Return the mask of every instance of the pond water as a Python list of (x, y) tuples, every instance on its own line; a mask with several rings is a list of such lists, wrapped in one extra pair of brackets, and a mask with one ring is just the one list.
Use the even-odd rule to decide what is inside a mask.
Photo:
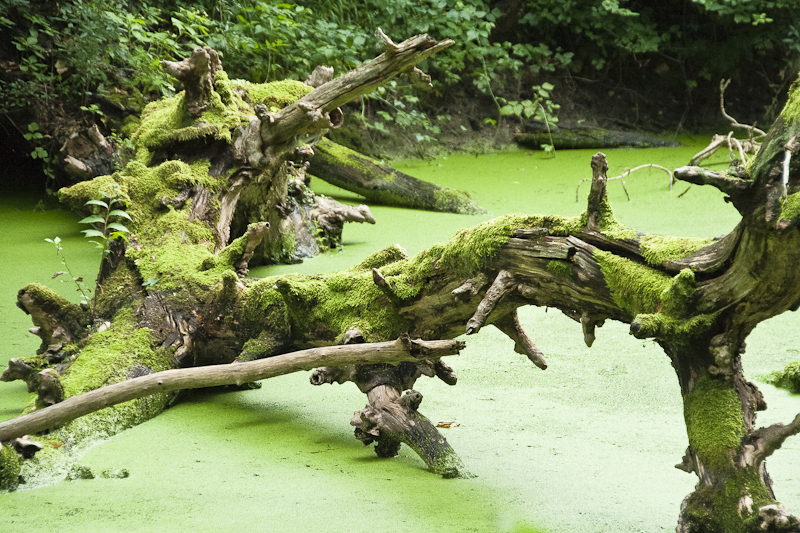
[[(492, 327), (466, 339), (468, 348), (448, 362), (459, 374), (458, 386), (450, 387), (439, 381), (421, 378), (416, 387), (425, 397), (419, 410), (433, 420), (458, 423), (442, 431), (475, 478), (445, 480), (428, 472), (414, 453), (404, 446), (398, 458), (379, 459), (352, 436), (349, 418), (365, 404), (365, 397), (351, 384), (312, 388), (305, 372), (268, 380), (261, 390), (194, 395), (152, 420), (96, 446), (75, 460), (95, 471), (125, 468), (129, 478), (68, 481), (47, 487), (0, 495), (0, 531), (283, 531), (370, 532), (378, 528), (394, 532), (502, 532), (506, 531), (597, 532), (674, 531), (681, 499), (692, 490), (696, 478), (676, 469), (687, 444), (677, 381), (668, 360), (657, 345), (632, 338), (623, 324), (606, 323), (591, 350), (584, 345), (579, 325), (553, 310), (524, 308), (519, 317), (551, 365), (543, 372), (513, 351), (513, 343)], [(34, 353), (39, 340), (28, 333), (29, 319), (14, 306), (17, 290), (29, 282), (41, 282), (78, 301), (73, 287), (50, 277), (63, 267), (46, 238), (60, 236), (72, 271), (92, 280), (100, 256), (80, 236), (76, 215), (62, 210), (36, 211), (37, 193), (1, 191), (0, 196), (0, 325), (4, 339), (0, 362)], [(445, 186), (467, 190), (479, 204), (496, 215), (517, 212), (577, 215), (584, 209), (588, 183), (582, 185), (579, 203), (574, 197), (579, 181), (590, 176), (590, 151), (559, 151), (555, 159), (538, 152), (519, 151), (394, 164), (404, 172)], [(640, 231), (698, 237), (720, 236), (734, 227), (739, 216), (715, 189), (699, 187), (676, 184), (671, 193), (667, 174), (651, 168), (627, 177), (628, 202), (619, 181), (609, 183), (609, 195), (619, 221)], [(372, 206), (377, 225), (347, 225), (342, 250), (297, 265), (257, 268), (254, 277), (290, 272), (315, 273), (347, 269), (375, 250), (397, 243), (413, 254), (487, 218)], [(744, 365), (750, 379), (800, 358), (796, 347), (797, 314), (785, 314), (760, 326), (749, 340)], [(704, 136), (675, 149), (608, 150), (609, 177), (645, 162), (673, 168), (684, 165), (705, 141)], [(800, 439), (793, 439), (768, 461), (779, 500), (800, 512)], [(800, 398), (759, 383), (771, 409), (759, 415), (760, 423), (787, 422), (800, 410)], [(22, 382), (0, 383), (0, 420), (15, 417), (30, 399)], [(361, 203), (358, 197), (314, 179), (312, 188), (346, 202)]]

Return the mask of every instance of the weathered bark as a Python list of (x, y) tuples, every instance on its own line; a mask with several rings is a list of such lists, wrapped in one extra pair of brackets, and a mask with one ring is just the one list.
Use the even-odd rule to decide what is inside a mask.
[(151, 395), (179, 390), (243, 384), (322, 366), (378, 364), (390, 367), (405, 362), (416, 363), (422, 358), (437, 362), (441, 356), (456, 355), (464, 345), (458, 341), (424, 341), (405, 338), (390, 342), (337, 346), (320, 347), (249, 362), (162, 371), (134, 378), (74, 396), (31, 413), (0, 423), (0, 442), (5, 442), (62, 425), (84, 415), (124, 402)]
[(161, 65), (167, 73), (181, 81), (185, 91), (185, 105), (190, 115), (198, 117), (212, 104), (214, 79), (215, 73), (223, 69), (218, 54), (211, 47), (194, 48), (192, 55), (180, 62), (162, 61)]
[[(137, 146), (136, 160), (119, 172), (60, 190), (61, 200), (78, 210), (87, 210), (86, 203), (113, 189), (131, 216), (129, 244), (115, 246), (114, 262), (105, 261), (91, 310), (71, 305), (44, 287), (32, 284), (19, 292), (18, 305), (34, 319), (34, 332), (43, 339), (38, 356), (12, 362), (2, 379), (26, 379), (31, 390), (39, 392), (35, 407), (43, 412), (91, 390), (173, 368), (248, 361), (315, 346), (336, 344), (322, 332), (311, 342), (296, 339), (291, 330), (301, 322), (283, 303), (281, 279), (264, 285), (239, 279), (256, 259), (284, 254), (280, 259), (290, 259), (313, 247), (336, 246), (344, 221), (375, 222), (366, 206), (344, 206), (329, 199), (318, 199), (305, 186), (306, 161), (313, 151), (306, 144), (336, 125), (337, 105), (369, 91), (451, 43), (420, 36), (394, 46), (375, 60), (312, 91), (300, 82), (260, 86), (228, 80), (211, 49), (198, 49), (189, 60), (164, 66), (184, 82), (185, 93), (147, 107), (134, 140)], [(169, 398), (159, 389), (155, 394), (124, 403), (122, 410), (102, 410), (87, 418), (113, 416), (120, 418), (102, 426), (118, 431), (158, 413)], [(61, 427), (47, 438), (71, 440), (94, 421), (80, 418)], [(400, 335), (370, 334), (368, 340), (385, 341)], [(310, 244), (295, 239), (300, 227), (308, 233)]]
[[(439, 359), (429, 355), (426, 359), (426, 364), (420, 364), (416, 361), (394, 365), (380, 364), (322, 367), (315, 370), (309, 380), (314, 385), (352, 381), (366, 394), (369, 402), (365, 408), (355, 412), (350, 424), (355, 427), (355, 436), (366, 445), (376, 442), (375, 451), (379, 457), (395, 457), (402, 443), (407, 444), (422, 458), (432, 471), (447, 478), (466, 476), (463, 464), (449, 444), (432, 423), (417, 411), (423, 396), (412, 388), (416, 380), (422, 375), (438, 377), (450, 385), (455, 385), (457, 379), (453, 370)], [(354, 329), (347, 332), (343, 340), (345, 344), (363, 342), (361, 330)], [(455, 345), (456, 351), (462, 345)], [(401, 396), (403, 391), (409, 392)]]
[(387, 205), (465, 214), (485, 214), (484, 210), (477, 205), (465, 192), (446, 188), (409, 176), (375, 160), (323, 138), (314, 145), (314, 154), (310, 160), (309, 173), (325, 181), (349, 191), (359, 194), (372, 201)]

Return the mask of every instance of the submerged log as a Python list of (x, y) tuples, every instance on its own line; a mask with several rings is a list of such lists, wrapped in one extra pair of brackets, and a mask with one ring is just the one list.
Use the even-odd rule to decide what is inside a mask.
[(465, 214), (486, 214), (465, 192), (442, 187), (413, 177), (396, 170), (378, 161), (323, 138), (314, 145), (314, 154), (311, 158), (308, 173), (336, 186), (361, 195), (371, 201), (386, 205)]
[(663, 139), (642, 133), (614, 130), (584, 126), (570, 127), (550, 125), (550, 130), (544, 125), (532, 123), (526, 126), (526, 131), (514, 134), (514, 142), (523, 147), (533, 149), (543, 149), (545, 145), (552, 145), (556, 150), (567, 149), (604, 149), (628, 147), (633, 148), (672, 147), (680, 146), (678, 142)]

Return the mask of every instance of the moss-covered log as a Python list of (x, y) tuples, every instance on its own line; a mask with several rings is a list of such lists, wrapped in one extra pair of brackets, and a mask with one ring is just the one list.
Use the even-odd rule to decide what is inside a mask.
[[(20, 305), (40, 321), (44, 344), (39, 359), (23, 362), (34, 370), (43, 369), (40, 404), (167, 367), (251, 360), (316, 346), (390, 340), (404, 334), (425, 339), (448, 339), (494, 325), (515, 341), (515, 349), (541, 368), (548, 367), (543, 353), (519, 324), (515, 310), (527, 304), (557, 308), (580, 324), (587, 346), (596, 338), (596, 329), (609, 319), (628, 323), (633, 336), (657, 340), (674, 365), (683, 399), (689, 447), (679, 467), (698, 476), (697, 489), (682, 502), (679, 532), (799, 531), (800, 522), (777, 502), (763, 461), (800, 429), (800, 420), (757, 429), (756, 412), (767, 408), (756, 386), (745, 379), (741, 363), (745, 340), (757, 324), (780, 313), (800, 307), (800, 141), (800, 89), (795, 89), (756, 157), (747, 166), (716, 173), (690, 166), (675, 171), (676, 179), (719, 187), (742, 215), (740, 224), (720, 240), (683, 239), (641, 234), (616, 222), (605, 192), (607, 162), (600, 152), (591, 159), (593, 180), (586, 212), (577, 218), (521, 214), (505, 216), (457, 233), (452, 239), (409, 258), (396, 246), (379, 251), (346, 272), (314, 276), (288, 275), (253, 281), (236, 276), (263, 230), (249, 225), (271, 223), (265, 241), (283, 219), (267, 220), (257, 208), (262, 202), (278, 206), (276, 188), (288, 176), (295, 140), (273, 122), (284, 116), (294, 125), (304, 116), (311, 122), (296, 131), (311, 137), (319, 135), (320, 114), (337, 102), (326, 83), (288, 111), (260, 112), (259, 124), (227, 111), (244, 105), (253, 87), (228, 81), (218, 71), (209, 107), (196, 119), (186, 119), (179, 100), (152, 108), (142, 121), (139, 160), (120, 173), (70, 188), (61, 197), (76, 208), (113, 182), (130, 202), (134, 236), (118, 263), (104, 271), (89, 330), (83, 328), (86, 317), (70, 306), (51, 306), (54, 299), (39, 286), (23, 289)], [(370, 403), (354, 421), (360, 439), (378, 442), (378, 454), (390, 455), (403, 435), (424, 458), (431, 448), (449, 457), (447, 447), (425, 430), (416, 437), (401, 428), (417, 424), (417, 394), (399, 395), (425, 373), (454, 383), (453, 373), (435, 365), (393, 369), (360, 365), (342, 371), (315, 373), (317, 382), (354, 381), (367, 395)], [(426, 51), (437, 46), (426, 40), (415, 39), (399, 45), (389, 44), (378, 71), (410, 42)], [(244, 159), (225, 159), (218, 147), (240, 142)], [(155, 404), (135, 407), (140, 414), (158, 412)], [(299, 112), (318, 101), (317, 111)], [(54, 336), (70, 343), (50, 344)], [(147, 124), (172, 124), (159, 130)], [(65, 361), (53, 369), (50, 359)], [(117, 421), (131, 423), (130, 413)], [(379, 419), (385, 409), (391, 420)], [(437, 461), (425, 458), (435, 471)]]
[(563, 149), (607, 149), (624, 147), (637, 148), (645, 148), (679, 146), (677, 142), (641, 133), (583, 126), (569, 127), (531, 123), (526, 126), (526, 131), (514, 134), (514, 141), (522, 147), (534, 149), (543, 149), (545, 145), (552, 145), (556, 150)]
[(314, 154), (310, 159), (309, 173), (336, 186), (363, 196), (371, 201), (387, 205), (465, 214), (485, 214), (484, 210), (477, 205), (465, 192), (442, 187), (407, 175), (373, 159), (323, 138), (314, 145)]
[[(131, 217), (129, 242), (116, 241), (103, 261), (94, 298), (87, 308), (70, 304), (42, 286), (31, 285), (19, 291), (18, 306), (31, 316), (43, 343), (36, 357), (13, 361), (2, 380), (25, 379), (38, 398), (28, 409), (40, 409), (97, 388), (168, 369), (251, 360), (295, 350), (290, 318), (281, 304), (278, 289), (264, 290), (241, 278), (253, 261), (289, 261), (313, 254), (322, 247), (336, 247), (345, 221), (375, 222), (366, 206), (350, 207), (314, 195), (308, 190), (304, 173), (311, 144), (341, 118), (337, 106), (412, 68), (414, 64), (453, 43), (419, 36), (391, 47), (378, 58), (313, 90), (303, 83), (286, 81), (258, 85), (228, 78), (212, 49), (197, 49), (188, 60), (163, 65), (184, 83), (185, 92), (147, 106), (133, 140), (136, 146), (135, 159), (119, 172), (77, 184), (58, 193), (62, 202), (89, 215), (99, 207), (93, 201), (112, 195)], [(55, 460), (57, 449), (77, 450), (95, 438), (111, 435), (159, 413), (171, 398), (166, 391), (86, 415), (41, 438), (51, 443), (39, 457)], [(335, 345), (332, 338), (319, 339), (313, 346)], [(100, 224), (95, 230), (110, 238), (109, 227)], [(58, 466), (49, 478), (59, 479)]]

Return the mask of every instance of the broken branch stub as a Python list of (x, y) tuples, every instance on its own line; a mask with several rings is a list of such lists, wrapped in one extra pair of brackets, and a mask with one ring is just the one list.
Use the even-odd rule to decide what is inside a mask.
[(369, 93), (394, 76), (411, 70), (418, 63), (455, 43), (451, 40), (437, 41), (427, 35), (418, 35), (396, 45), (389, 51), (349, 72), (322, 85), (296, 102), (273, 114), (269, 114), (262, 118), (261, 137), (265, 146), (281, 146), (296, 138), (319, 134), (332, 127), (330, 113), (358, 96)]
[(162, 68), (170, 75), (182, 82), (185, 91), (184, 100), (187, 110), (192, 116), (199, 117), (210, 103), (213, 90), (214, 76), (217, 71), (223, 70), (217, 52), (210, 47), (194, 48), (191, 56), (179, 62), (161, 61)]

